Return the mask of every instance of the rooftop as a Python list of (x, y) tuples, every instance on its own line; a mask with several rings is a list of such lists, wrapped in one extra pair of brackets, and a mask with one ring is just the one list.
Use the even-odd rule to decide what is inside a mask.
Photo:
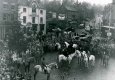
[(39, 8), (44, 9), (44, 7), (42, 3), (37, 0), (18, 0), (18, 4), (21, 6), (25, 6), (32, 7), (32, 3), (33, 5), (34, 3), (38, 6), (35, 7)]

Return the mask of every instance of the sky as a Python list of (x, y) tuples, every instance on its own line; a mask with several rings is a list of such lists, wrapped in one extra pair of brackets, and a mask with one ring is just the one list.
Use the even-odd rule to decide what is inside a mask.
[(83, 2), (83, 1), (93, 4), (105, 5), (109, 3), (112, 3), (112, 0), (78, 0), (79, 2)]
[[(84, 1), (89, 3), (99, 5), (97, 4), (101, 5), (105, 5), (109, 3), (112, 3), (112, 0), (79, 0), (77, 1), (82, 2)], [(51, 1), (53, 0), (49, 0)], [(76, 1), (78, 0), (76, 0), (74, 0)], [(61, 0), (61, 1), (62, 1), (63, 0)]]

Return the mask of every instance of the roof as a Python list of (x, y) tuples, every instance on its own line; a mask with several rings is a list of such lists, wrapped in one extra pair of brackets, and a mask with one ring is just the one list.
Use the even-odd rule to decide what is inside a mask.
[(59, 12), (63, 12), (62, 13), (66, 11), (76, 12), (77, 10), (74, 5), (68, 4), (62, 4), (60, 8), (59, 7)]
[(36, 0), (18, 0), (19, 7), (20, 6), (25, 6), (32, 7), (32, 5), (34, 2), (37, 6), (37, 8), (44, 9), (44, 8), (43, 4), (39, 2)]
[(65, 8), (69, 11), (78, 11), (73, 7), (75, 6), (65, 5)]

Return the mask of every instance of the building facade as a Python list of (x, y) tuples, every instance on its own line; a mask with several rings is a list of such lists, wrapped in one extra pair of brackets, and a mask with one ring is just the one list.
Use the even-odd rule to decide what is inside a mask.
[(112, 26), (115, 26), (115, 0), (113, 0), (111, 6), (111, 20)]
[(16, 24), (13, 23), (15, 23), (19, 20), (17, 20), (18, 18), (18, 14), (17, 12), (18, 8), (17, 7), (18, 3), (17, 5), (17, 0), (0, 0), (0, 38), (2, 41), (5, 37), (5, 36), (10, 28), (13, 27), (15, 27)]
[(19, 2), (19, 11), (18, 12), (19, 16), (19, 20), (20, 20), (22, 25), (25, 26), (27, 26), (29, 24), (31, 25), (28, 27), (32, 27), (33, 30), (38, 32), (41, 31), (45, 34), (46, 34), (46, 11), (42, 5), (40, 4), (41, 3), (36, 0), (21, 0), (23, 1)]

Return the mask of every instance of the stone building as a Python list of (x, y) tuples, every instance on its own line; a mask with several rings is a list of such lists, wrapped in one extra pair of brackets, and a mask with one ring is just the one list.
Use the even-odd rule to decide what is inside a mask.
[(31, 24), (30, 28), (31, 26), (33, 30), (38, 32), (41, 31), (45, 34), (46, 32), (46, 11), (43, 6), (40, 2), (39, 0), (20, 0), (19, 3), (19, 11), (18, 12), (19, 16), (19, 20), (20, 20), (22, 25), (25, 26), (28, 24)]
[(115, 0), (112, 1), (111, 10), (111, 20), (112, 26), (115, 26)]
[(17, 4), (18, 5), (17, 3), (19, 2), (17, 2), (18, 0), (0, 0), (0, 38), (2, 41), (5, 37), (5, 36), (10, 28), (13, 27), (14, 27), (18, 24), (16, 24), (18, 20), (17, 21), (18, 18), (18, 14), (17, 12), (18, 8)]

